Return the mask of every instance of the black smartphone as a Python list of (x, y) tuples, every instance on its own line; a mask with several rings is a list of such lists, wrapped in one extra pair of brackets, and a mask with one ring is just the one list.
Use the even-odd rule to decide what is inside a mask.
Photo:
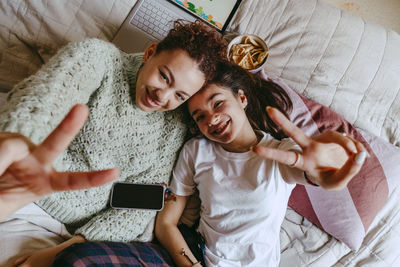
[(113, 184), (111, 195), (110, 204), (112, 208), (121, 209), (141, 209), (154, 210), (158, 211), (162, 209), (164, 204), (164, 200), (165, 188), (163, 185), (151, 184), (144, 184), (124, 183), (118, 182)]

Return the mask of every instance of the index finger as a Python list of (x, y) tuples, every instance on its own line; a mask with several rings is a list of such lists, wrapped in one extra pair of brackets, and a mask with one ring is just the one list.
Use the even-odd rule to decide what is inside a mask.
[(89, 110), (87, 106), (78, 104), (72, 107), (70, 111), (62, 121), (53, 131), (32, 153), (35, 158), (40, 162), (44, 164), (51, 163), (60, 153), (66, 149), (75, 136), (79, 131), (85, 122), (89, 114)]
[(271, 107), (267, 107), (266, 110), (270, 118), (283, 130), (286, 135), (290, 137), (302, 148), (309, 146), (311, 139), (303, 133), (303, 131), (295, 125), (281, 113), (278, 109)]
[(112, 181), (118, 177), (119, 173), (118, 169), (109, 169), (105, 170), (85, 172), (67, 172), (57, 173), (53, 176), (51, 176), (51, 183), (52, 187), (50, 192), (44, 192), (46, 193), (50, 193), (54, 191), (75, 190), (89, 188), (99, 186)]

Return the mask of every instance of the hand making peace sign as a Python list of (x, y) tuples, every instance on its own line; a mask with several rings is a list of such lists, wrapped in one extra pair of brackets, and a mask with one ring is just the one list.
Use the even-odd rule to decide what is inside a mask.
[(0, 133), (0, 220), (11, 214), (19, 208), (30, 202), (34, 201), (47, 194), (58, 191), (82, 189), (102, 185), (115, 179), (118, 175), (118, 169), (111, 169), (99, 171), (81, 172), (57, 172), (52, 167), (52, 162), (70, 143), (83, 125), (87, 118), (90, 110), (84, 105), (75, 105), (64, 119), (58, 126), (40, 145), (36, 146), (26, 137), (16, 133)]
[[(268, 107), (267, 112), (273, 121), (290, 137), (301, 147), (302, 152), (286, 151), (259, 146), (254, 147), (253, 151), (262, 157), (277, 161), (286, 165), (300, 169), (306, 172), (308, 179), (313, 183), (330, 190), (338, 190), (344, 188), (348, 183), (360, 170), (368, 154), (363, 145), (359, 142), (347, 136), (335, 131), (329, 131), (312, 138), (306, 136), (302, 130), (295, 125), (289, 120), (277, 109)], [(305, 184), (305, 180), (299, 182)]]

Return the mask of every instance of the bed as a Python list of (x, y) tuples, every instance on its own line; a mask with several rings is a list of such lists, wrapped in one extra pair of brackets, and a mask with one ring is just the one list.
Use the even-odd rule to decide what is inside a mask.
[[(360, 131), (365, 131), (388, 143), (397, 158), (399, 154), (400, 134), (400, 35), (395, 32), (365, 21), (318, 0), (247, 0), (242, 2), (227, 31), (238, 33), (252, 33), (264, 38), (270, 49), (265, 71), (269, 77), (283, 81), (298, 93), (335, 111)], [(13, 85), (37, 71), (60, 47), (71, 41), (77, 41), (89, 37), (111, 40), (136, 0), (44, 0), (40, 1), (16, 0), (0, 0), (0, 103)], [(400, 200), (400, 172), (394, 171), (390, 175), (387, 199), (373, 217), (359, 248), (354, 250), (289, 207), (281, 229), (281, 266), (400, 266)]]

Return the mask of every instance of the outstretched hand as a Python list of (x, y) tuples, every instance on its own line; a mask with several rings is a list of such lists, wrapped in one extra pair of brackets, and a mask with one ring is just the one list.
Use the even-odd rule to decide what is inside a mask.
[[(306, 172), (307, 176), (311, 182), (329, 190), (338, 190), (344, 188), (348, 183), (359, 171), (368, 154), (361, 143), (347, 136), (335, 131), (329, 131), (312, 138), (306, 136), (302, 130), (295, 125), (289, 120), (277, 109), (268, 107), (267, 112), (271, 119), (290, 137), (301, 147), (302, 152), (286, 151), (259, 146), (254, 147), (253, 151), (262, 157), (277, 161), (283, 164), (300, 169)], [(300, 182), (306, 185), (306, 180)]]
[(68, 146), (83, 125), (87, 118), (90, 110), (84, 105), (75, 105), (59, 125), (40, 145), (36, 146), (26, 137), (16, 133), (0, 133), (0, 220), (11, 214), (19, 208), (45, 195), (58, 191), (82, 189), (102, 185), (115, 179), (118, 175), (118, 169), (111, 169), (98, 171), (82, 172), (58, 172), (53, 169), (52, 164), (53, 160)]

